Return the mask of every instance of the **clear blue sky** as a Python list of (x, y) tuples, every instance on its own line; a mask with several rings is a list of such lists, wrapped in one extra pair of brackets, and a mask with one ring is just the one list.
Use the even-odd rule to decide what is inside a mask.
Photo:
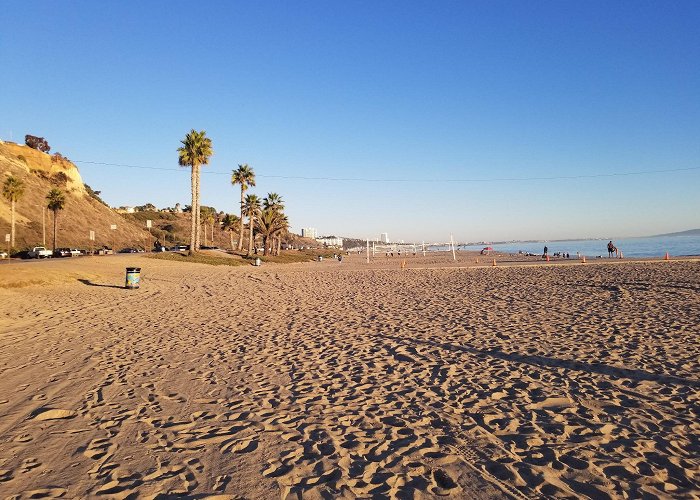
[[(238, 190), (230, 185), (230, 170), (247, 161), (258, 174), (257, 194), (278, 191), (286, 201), (293, 230), (313, 226), (323, 234), (365, 237), (387, 232), (392, 239), (445, 241), (452, 232), (459, 241), (644, 235), (700, 227), (700, 1), (661, 2), (430, 1), (268, 2), (78, 2), (22, 1), (2, 3), (3, 28), (0, 32), (0, 138), (21, 142), (27, 133), (46, 137), (53, 149), (74, 160), (175, 169), (153, 170), (77, 163), (85, 180), (111, 205), (190, 204), (189, 172), (177, 166), (177, 146), (190, 128), (205, 129), (216, 151), (202, 178), (202, 204), (237, 213)], [(593, 175), (671, 169), (696, 169), (643, 175), (520, 181), (496, 179)], [(295, 177), (394, 179), (386, 182), (300, 179)], [(489, 179), (485, 182), (457, 182), (461, 179)]]

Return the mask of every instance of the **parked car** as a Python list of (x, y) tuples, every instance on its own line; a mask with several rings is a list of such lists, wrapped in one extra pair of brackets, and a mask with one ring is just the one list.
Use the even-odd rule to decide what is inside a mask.
[(28, 258), (38, 258), (36, 259), (45, 258), (49, 258), (53, 255), (52, 251), (43, 247), (35, 247), (27, 253)]
[(97, 255), (107, 255), (112, 254), (114, 253), (112, 249), (110, 247), (104, 246), (103, 248), (99, 249), (96, 251)]
[(190, 247), (189, 245), (176, 245), (172, 247), (171, 246), (171, 251), (187, 251), (191, 248)]
[(73, 257), (82, 255), (82, 254), (81, 250), (75, 248), (71, 248), (70, 251), (71, 256)]
[(71, 253), (69, 248), (58, 248), (54, 250), (53, 255), (55, 257), (71, 257)]
[(0, 252), (0, 259), (4, 259), (8, 258), (8, 256), (7, 252), (1, 251)]
[(135, 248), (124, 248), (118, 251), (120, 252), (117, 253), (138, 253), (138, 250)]

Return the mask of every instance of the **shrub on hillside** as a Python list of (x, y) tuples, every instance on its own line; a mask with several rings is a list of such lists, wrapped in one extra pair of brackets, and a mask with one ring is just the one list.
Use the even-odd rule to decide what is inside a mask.
[(68, 158), (62, 155), (58, 152), (55, 152), (51, 157), (52, 162), (66, 161), (70, 161)]
[(144, 212), (146, 211), (153, 212), (157, 211), (157, 207), (151, 203), (146, 203), (145, 205), (137, 206), (134, 209), (135, 211), (140, 212)]
[(50, 152), (50, 147), (48, 143), (45, 138), (41, 137), (37, 137), (32, 135), (25, 135), (25, 144), (30, 147), (46, 153)]
[(89, 196), (104, 205), (108, 207), (109, 207), (109, 205), (103, 201), (99, 195), (101, 194), (101, 191), (94, 191), (89, 185), (85, 184), (84, 185), (85, 189)]
[(49, 175), (46, 171), (38, 169), (31, 169), (30, 172), (40, 178), (45, 180), (49, 180)]
[(69, 177), (63, 172), (56, 172), (58, 173), (54, 173), (51, 177), (51, 183), (57, 186), (65, 186), (69, 180)]

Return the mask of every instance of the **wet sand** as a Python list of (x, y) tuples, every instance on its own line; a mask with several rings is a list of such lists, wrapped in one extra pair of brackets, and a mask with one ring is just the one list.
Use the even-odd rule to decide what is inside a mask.
[[(559, 265), (501, 257), (494, 269), (491, 256), (461, 255), (455, 264), (450, 256), (405, 256), (407, 269), (401, 270), (399, 258), (378, 257), (368, 266), (362, 254), (335, 261), (237, 268), (166, 262), (140, 256), (68, 259), (0, 266), (0, 496), (124, 497), (225, 495), (230, 498), (534, 498), (543, 497), (638, 498), (697, 498), (700, 494), (700, 263), (693, 260), (666, 262), (569, 262)], [(143, 267), (142, 288), (123, 290), (124, 266)]]

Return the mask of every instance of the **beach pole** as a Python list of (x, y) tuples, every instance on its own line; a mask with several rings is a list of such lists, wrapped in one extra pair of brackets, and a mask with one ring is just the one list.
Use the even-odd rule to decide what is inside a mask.
[(369, 265), (370, 260), (369, 257), (369, 241), (367, 238), (366, 247), (366, 260)]
[(425, 257), (425, 252), (426, 254), (425, 248), (425, 244), (423, 240), (422, 243), (422, 249), (423, 257)]
[(669, 253), (667, 252), (666, 251), (664, 258), (665, 261), (669, 261), (670, 259)]
[(372, 257), (375, 257), (376, 251), (375, 243), (373, 240), (372, 245)]
[(46, 247), (46, 243), (45, 218), (45, 213), (46, 207), (43, 207), (42, 205), (42, 222), (43, 246)]
[(454, 235), (450, 234), (450, 240), (452, 252), (453, 257), (453, 261), (456, 261), (455, 250), (454, 245), (453, 236)]

